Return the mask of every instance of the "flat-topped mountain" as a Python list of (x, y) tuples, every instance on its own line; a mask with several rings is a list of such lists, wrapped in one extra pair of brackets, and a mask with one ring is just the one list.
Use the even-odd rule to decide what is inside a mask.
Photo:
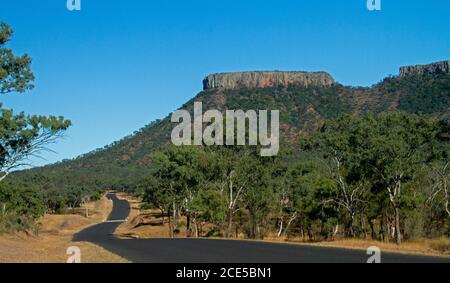
[(228, 89), (251, 88), (261, 88), (270, 87), (278, 85), (287, 85), (292, 84), (306, 87), (313, 86), (329, 86), (335, 83), (335, 81), (327, 72), (287, 72), (273, 71), (269, 72), (258, 71), (254, 72), (243, 72), (225, 73), (213, 74), (206, 77), (203, 82), (203, 90), (216, 89)]
[[(450, 75), (448, 71), (448, 61), (426, 65), (401, 68), (400, 76), (392, 76), (371, 87), (357, 87), (345, 86), (334, 81), (331, 76), (323, 72), (314, 73), (298, 72), (250, 72), (217, 74), (208, 76), (204, 81), (204, 90), (180, 107), (191, 112), (195, 101), (203, 102), (204, 109), (217, 109), (223, 111), (227, 109), (258, 110), (267, 109), (280, 110), (280, 141), (283, 146), (296, 145), (301, 137), (317, 127), (324, 119), (333, 119), (345, 113), (351, 113), (357, 115), (369, 112), (376, 113), (386, 111), (400, 111), (425, 114), (440, 117), (450, 117)], [(41, 175), (49, 177), (53, 180), (43, 179), (43, 184), (55, 182), (62, 186), (75, 184), (105, 187), (119, 186), (124, 188), (138, 178), (148, 175), (152, 168), (152, 152), (160, 146), (170, 144), (170, 135), (174, 126), (169, 116), (144, 127), (136, 133), (110, 145), (74, 159), (27, 171), (21, 173), (27, 179), (39, 180)]]
[(406, 66), (400, 68), (400, 76), (416, 75), (431, 74), (450, 74), (450, 60), (448, 61), (442, 61), (424, 65)]

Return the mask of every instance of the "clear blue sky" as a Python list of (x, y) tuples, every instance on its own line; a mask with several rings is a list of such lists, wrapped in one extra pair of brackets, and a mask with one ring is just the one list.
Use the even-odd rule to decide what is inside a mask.
[(53, 147), (59, 154), (45, 154), (46, 161), (36, 161), (37, 165), (74, 157), (110, 143), (127, 135), (158, 118), (163, 118), (201, 90), (203, 77), (210, 73), (229, 71), (262, 70), (283, 70), (328, 71), (341, 83), (353, 85), (370, 85), (390, 74), (397, 74), (399, 66), (450, 59), (450, 0), (382, 0), (382, 11), (372, 13), (366, 9), (366, 0), (219, 0), (213, 1), (179, 0), (82, 0), (82, 11), (72, 13), (66, 9), (66, 0), (0, 0), (0, 21), (5, 21), (15, 29), (15, 38), (9, 46), (19, 54), (27, 52), (33, 59), (33, 69), (37, 78), (35, 90), (23, 95), (10, 94), (0, 98), (5, 107), (29, 113), (63, 115), (73, 121), (73, 127), (68, 131), (66, 139)]

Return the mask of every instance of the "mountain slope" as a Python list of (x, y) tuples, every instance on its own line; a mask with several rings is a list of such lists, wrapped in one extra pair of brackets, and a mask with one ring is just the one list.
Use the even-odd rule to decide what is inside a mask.
[[(344, 86), (334, 81), (329, 74), (322, 72), (316, 73), (294, 72), (256, 72), (217, 74), (208, 76), (204, 81), (204, 90), (180, 108), (192, 111), (194, 101), (203, 101), (203, 109), (218, 109), (222, 111), (226, 109), (276, 109), (280, 110), (281, 134), (281, 144), (295, 144), (300, 136), (315, 128), (324, 119), (333, 119), (344, 113), (353, 113), (357, 114), (397, 110), (446, 117), (450, 116), (450, 72), (448, 67), (450, 60), (421, 66), (402, 67), (399, 76), (389, 77), (370, 88)], [(135, 134), (104, 148), (70, 160), (20, 173), (23, 177), (38, 179), (45, 175), (46, 182), (56, 182), (62, 185), (69, 183), (106, 187), (123, 187), (137, 178), (147, 174), (151, 168), (151, 154), (157, 147), (170, 143), (170, 136), (173, 126), (168, 115), (165, 119), (156, 121), (145, 127)]]

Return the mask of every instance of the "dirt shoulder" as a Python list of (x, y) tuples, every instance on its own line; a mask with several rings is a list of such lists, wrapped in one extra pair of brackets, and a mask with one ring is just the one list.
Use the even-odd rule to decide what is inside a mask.
[[(123, 193), (118, 193), (117, 195), (119, 199), (127, 200), (130, 204), (130, 214), (127, 222), (122, 223), (116, 230), (114, 234), (121, 238), (169, 238), (169, 225), (167, 217), (162, 217), (160, 211), (156, 210), (150, 210), (140, 211), (141, 200)], [(183, 231), (177, 236), (184, 237), (186, 232)]]
[(263, 240), (252, 240), (241, 238), (234, 238), (230, 239), (220, 238), (215, 238), (213, 239), (226, 240), (239, 240), (254, 241), (283, 244), (291, 244), (307, 246), (312, 246), (361, 250), (365, 251), (370, 247), (378, 247), (382, 252), (393, 253), (397, 253), (415, 255), (433, 256), (440, 257), (450, 258), (450, 239), (448, 238), (429, 240), (420, 240), (404, 242), (399, 246), (394, 243), (388, 243), (379, 241), (360, 239), (341, 239), (332, 241), (312, 242), (303, 241), (300, 239), (290, 239), (270, 237)]
[(87, 217), (80, 215), (46, 215), (39, 220), (39, 234), (36, 236), (23, 233), (18, 233), (11, 235), (0, 235), (0, 262), (5, 263), (65, 263), (69, 257), (66, 253), (67, 249), (72, 246), (76, 246), (80, 248), (81, 252), (81, 261), (84, 263), (124, 263), (128, 261), (94, 244), (85, 242), (72, 242), (73, 235), (85, 228), (103, 222), (112, 210), (112, 203), (105, 196), (102, 199), (96, 202), (89, 203), (83, 208), (88, 207), (89, 216)]
[(441, 239), (435, 239), (431, 240), (427, 239), (403, 242), (400, 246), (393, 243), (389, 243), (378, 241), (359, 239), (343, 239), (326, 242), (312, 243), (311, 245), (326, 247), (332, 247), (353, 249), (366, 250), (370, 247), (375, 246), (380, 248), (384, 252), (391, 252), (407, 254), (412, 254), (432, 256), (446, 257), (450, 258), (450, 238), (443, 238)]

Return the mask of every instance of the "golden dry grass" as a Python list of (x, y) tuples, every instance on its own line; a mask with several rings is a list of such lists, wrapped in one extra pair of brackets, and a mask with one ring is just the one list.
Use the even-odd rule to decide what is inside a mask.
[[(122, 223), (115, 232), (118, 237), (127, 238), (131, 237), (134, 238), (169, 238), (169, 228), (168, 219), (164, 218), (164, 224), (159, 210), (148, 210), (140, 211), (141, 201), (136, 198), (123, 193), (117, 194), (118, 198), (127, 200), (130, 204), (131, 210), (130, 209), (129, 221)], [(184, 231), (178, 236), (183, 236)]]
[(276, 242), (293, 243), (326, 247), (332, 247), (365, 250), (373, 245), (379, 247), (382, 251), (411, 254), (428, 255), (450, 257), (450, 238), (416, 240), (412, 241), (404, 241), (401, 245), (397, 245), (394, 243), (389, 243), (380, 241), (361, 239), (339, 239), (331, 241), (313, 242), (315, 243), (305, 242), (300, 239), (290, 238), (292, 239), (269, 237), (265, 241)]
[(39, 234), (36, 236), (32, 236), (21, 233), (0, 236), (0, 262), (5, 263), (63, 263), (67, 261), (68, 255), (66, 255), (67, 248), (71, 246), (78, 246), (81, 251), (81, 261), (85, 263), (118, 263), (127, 262), (126, 260), (101, 248), (93, 244), (84, 242), (73, 242), (72, 238), (74, 234), (87, 227), (104, 221), (112, 208), (112, 203), (104, 197), (99, 201), (90, 203), (86, 205), (89, 209), (89, 217), (85, 217), (80, 215), (46, 215), (39, 220)]

